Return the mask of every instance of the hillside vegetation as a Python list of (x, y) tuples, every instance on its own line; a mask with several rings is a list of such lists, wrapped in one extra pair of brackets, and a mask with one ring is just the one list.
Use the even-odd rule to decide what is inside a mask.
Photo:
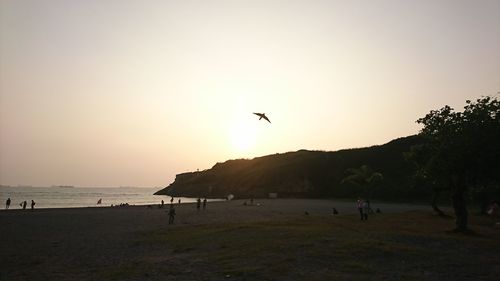
[[(178, 174), (173, 183), (156, 193), (174, 196), (220, 198), (233, 194), (236, 198), (267, 197), (269, 193), (278, 193), (278, 197), (308, 197), (312, 198), (331, 197), (346, 197), (361, 196), (384, 199), (404, 199), (429, 198), (431, 188), (415, 187), (413, 183), (414, 166), (405, 160), (404, 153), (410, 150), (411, 146), (421, 144), (424, 140), (420, 137), (415, 135), (397, 139), (383, 145), (362, 148), (342, 150), (333, 152), (303, 150), (248, 159), (229, 160), (222, 163), (218, 163), (208, 170)], [(383, 180), (369, 185), (359, 185), (352, 183), (342, 183), (349, 169), (358, 168), (363, 165), (368, 165), (372, 170), (383, 174)]]

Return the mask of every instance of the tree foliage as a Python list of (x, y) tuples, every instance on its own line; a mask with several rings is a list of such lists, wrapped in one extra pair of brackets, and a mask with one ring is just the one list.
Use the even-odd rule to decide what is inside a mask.
[(429, 139), (425, 160), (426, 161), (425, 170), (437, 180), (448, 179), (449, 175), (460, 175), (469, 186), (484, 185), (494, 181), (498, 182), (500, 174), (498, 170), (500, 134), (500, 100), (490, 97), (484, 97), (474, 102), (467, 100), (463, 112), (455, 112), (449, 105), (437, 110), (432, 111), (423, 118), (416, 121), (424, 126), (420, 133)]
[(491, 186), (497, 186), (500, 181), (499, 165), (500, 155), (500, 102), (497, 98), (487, 96), (474, 101), (467, 100), (463, 112), (457, 112), (449, 106), (431, 112), (416, 122), (424, 126), (420, 133), (427, 139), (424, 145), (414, 147), (411, 154), (413, 159), (418, 165), (420, 175), (431, 181), (437, 186), (451, 190), (454, 208), (457, 219), (457, 229), (465, 231), (467, 223), (467, 213), (464, 197), (469, 190), (475, 191)]
[(378, 180), (382, 180), (383, 178), (382, 174), (378, 172), (374, 172), (368, 165), (363, 165), (359, 168), (351, 168), (347, 170), (348, 176), (342, 180), (342, 183), (349, 182), (362, 185), (371, 183)]
[(372, 185), (379, 181), (383, 180), (383, 175), (379, 172), (375, 172), (372, 168), (367, 165), (363, 165), (358, 168), (352, 168), (345, 170), (348, 174), (341, 182), (342, 184), (346, 183), (350, 183), (352, 184), (361, 186), (364, 190), (364, 195), (371, 197), (372, 193)]

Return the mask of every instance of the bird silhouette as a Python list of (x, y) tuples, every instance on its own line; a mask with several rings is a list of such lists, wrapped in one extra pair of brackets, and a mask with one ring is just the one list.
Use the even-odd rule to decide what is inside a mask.
[(270, 123), (271, 123), (271, 122), (265, 114), (266, 113), (252, 113), (260, 117), (259, 120), (261, 120), (263, 118)]

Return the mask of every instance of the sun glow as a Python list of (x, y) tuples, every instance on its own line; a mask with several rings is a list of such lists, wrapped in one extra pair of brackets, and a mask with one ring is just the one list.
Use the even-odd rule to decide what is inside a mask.
[(234, 150), (238, 152), (247, 152), (254, 148), (256, 144), (257, 138), (257, 131), (255, 125), (256, 121), (250, 115), (246, 118), (242, 118), (237, 122), (233, 123), (231, 128), (229, 132), (230, 136), (231, 143)]

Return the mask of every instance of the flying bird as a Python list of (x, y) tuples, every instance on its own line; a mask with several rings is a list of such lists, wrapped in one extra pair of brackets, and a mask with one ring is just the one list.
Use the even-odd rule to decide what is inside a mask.
[(270, 123), (271, 123), (271, 122), (265, 114), (266, 113), (252, 113), (260, 117), (259, 120), (261, 120), (263, 118)]

